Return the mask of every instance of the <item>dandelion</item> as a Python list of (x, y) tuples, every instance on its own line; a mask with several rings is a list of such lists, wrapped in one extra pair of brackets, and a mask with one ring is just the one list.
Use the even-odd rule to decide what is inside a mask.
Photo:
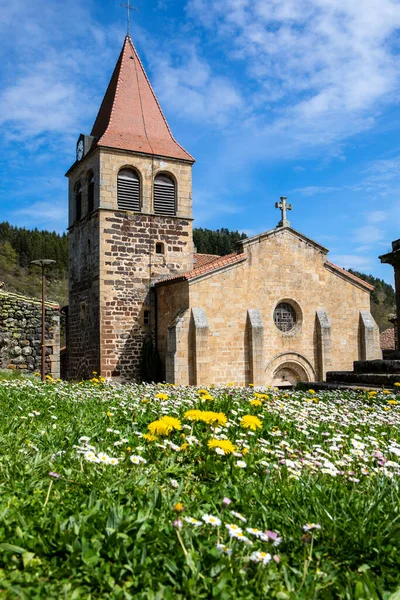
[(258, 428), (262, 429), (262, 424), (261, 420), (257, 417), (252, 415), (244, 415), (241, 420), (240, 423), (241, 427), (250, 429), (254, 431)]
[(272, 556), (268, 553), (260, 551), (256, 551), (258, 552), (253, 552), (250, 556), (250, 560), (254, 562), (261, 562), (265, 565), (269, 563), (272, 559)]
[(208, 524), (219, 527), (221, 524), (221, 520), (218, 518), (211, 515), (206, 514), (202, 516), (203, 521)]
[(173, 510), (177, 512), (183, 512), (184, 510), (183, 504), (179, 502), (174, 505)]
[(148, 433), (150, 434), (145, 433), (147, 434), (143, 434), (143, 438), (150, 442), (158, 439), (156, 435), (152, 434)]
[(152, 435), (168, 435), (174, 430), (181, 430), (181, 422), (176, 418), (168, 416), (164, 416), (160, 419), (153, 422), (148, 425), (148, 429)]
[(155, 397), (163, 401), (168, 399), (168, 395), (163, 393), (157, 393)]
[(235, 448), (231, 441), (222, 439), (223, 440), (211, 439), (208, 443), (208, 447), (211, 449), (215, 449), (216, 451), (220, 450), (221, 451), (223, 455), (228, 454), (230, 454), (234, 452)]
[(308, 532), (317, 530), (321, 529), (321, 525), (320, 524), (312, 523), (308, 523), (302, 527), (304, 532)]
[(250, 399), (250, 404), (254, 407), (258, 407), (262, 406), (262, 401), (258, 399), (252, 399), (251, 401)]

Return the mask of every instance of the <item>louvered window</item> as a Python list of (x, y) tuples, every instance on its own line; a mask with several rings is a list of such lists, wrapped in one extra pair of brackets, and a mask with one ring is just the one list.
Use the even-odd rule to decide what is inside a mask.
[(160, 215), (174, 216), (176, 213), (176, 190), (174, 181), (169, 177), (163, 174), (161, 175), (157, 175), (154, 182), (154, 213)]
[(125, 211), (140, 212), (140, 181), (136, 172), (130, 169), (123, 169), (118, 173), (117, 188), (118, 208)]
[(75, 211), (76, 221), (80, 221), (82, 214), (82, 190), (80, 182), (78, 182), (75, 187)]
[(88, 213), (90, 214), (94, 209), (94, 178), (93, 173), (90, 173), (88, 177)]

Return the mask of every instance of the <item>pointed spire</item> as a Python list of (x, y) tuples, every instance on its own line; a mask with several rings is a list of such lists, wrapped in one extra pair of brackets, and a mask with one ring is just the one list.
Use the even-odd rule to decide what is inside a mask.
[(97, 137), (97, 145), (126, 150), (141, 152), (148, 154), (180, 159), (194, 162), (193, 157), (182, 148), (173, 137), (130, 36), (126, 36), (125, 41), (92, 130), (91, 135)]

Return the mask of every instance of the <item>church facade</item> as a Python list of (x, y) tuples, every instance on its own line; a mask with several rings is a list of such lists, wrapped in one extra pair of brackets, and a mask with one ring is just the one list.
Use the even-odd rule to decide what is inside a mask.
[(234, 254), (223, 257), (197, 254), (193, 246), (191, 173), (194, 160), (174, 139), (130, 37), (127, 36), (90, 135), (81, 135), (78, 141), (76, 161), (69, 170), (69, 262), (68, 369), (70, 378), (86, 378), (94, 371), (107, 378), (140, 379), (142, 350), (145, 340), (151, 340), (160, 355), (164, 379), (170, 383), (202, 385), (234, 382), (239, 385), (290, 385), (300, 380), (324, 379), (327, 370), (347, 370), (359, 358), (380, 358), (379, 331), (369, 312), (371, 286), (328, 261), (325, 248), (290, 227), (284, 213), (277, 228), (241, 242)]

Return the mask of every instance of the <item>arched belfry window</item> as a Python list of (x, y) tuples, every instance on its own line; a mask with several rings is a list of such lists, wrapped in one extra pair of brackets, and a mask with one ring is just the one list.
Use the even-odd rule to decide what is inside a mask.
[(154, 184), (154, 214), (161, 215), (174, 216), (176, 213), (176, 188), (174, 180), (169, 176), (165, 174), (160, 174), (155, 177)]
[(133, 169), (123, 168), (118, 172), (117, 187), (117, 192), (118, 208), (125, 211), (140, 212), (140, 180), (138, 174)]
[(78, 181), (75, 186), (75, 215), (76, 221), (80, 220), (82, 216), (82, 187), (80, 182)]
[(94, 209), (94, 177), (93, 172), (89, 171), (87, 182), (88, 186), (87, 192), (88, 196), (88, 213), (90, 214)]

